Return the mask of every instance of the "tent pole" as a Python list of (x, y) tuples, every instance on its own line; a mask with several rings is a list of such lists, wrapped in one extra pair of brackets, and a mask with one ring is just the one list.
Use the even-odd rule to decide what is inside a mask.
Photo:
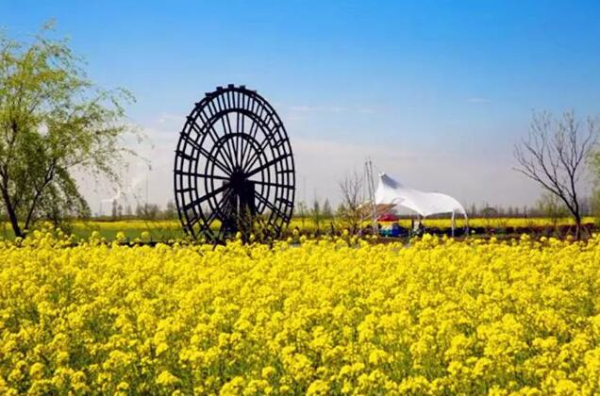
[(451, 220), (451, 229), (452, 227), (451, 235), (454, 239), (455, 233), (455, 213), (453, 210)]
[(371, 200), (371, 211), (372, 229), (373, 235), (378, 235), (379, 231), (377, 221), (377, 212), (375, 198), (375, 192), (373, 171), (373, 167), (371, 159), (368, 156), (365, 165), (365, 171), (367, 180), (367, 186), (369, 197), (370, 202)]

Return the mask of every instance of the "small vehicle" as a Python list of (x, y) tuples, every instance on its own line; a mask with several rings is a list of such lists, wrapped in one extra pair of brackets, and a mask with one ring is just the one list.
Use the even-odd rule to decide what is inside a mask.
[(406, 230), (399, 225), (398, 223), (394, 222), (394, 223), (383, 225), (380, 228), (379, 232), (381, 236), (390, 237), (398, 237), (403, 236), (407, 234)]

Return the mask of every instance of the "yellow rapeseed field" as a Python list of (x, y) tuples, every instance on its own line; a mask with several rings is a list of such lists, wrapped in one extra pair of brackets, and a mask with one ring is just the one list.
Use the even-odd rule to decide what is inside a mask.
[(25, 241), (0, 242), (0, 394), (90, 394), (339, 394), (565, 394), (597, 394), (600, 390), (600, 236), (583, 243), (545, 239), (534, 241), (525, 236), (512, 242), (459, 242), (427, 236), (406, 246), (398, 244), (375, 244), (349, 238), (279, 242), (273, 247), (233, 242), (223, 247), (182, 245), (128, 246), (101, 243), (97, 235), (74, 247), (65, 239), (37, 232)]
[[(168, 220), (150, 220), (132, 219), (111, 221), (94, 219), (89, 221), (76, 220), (68, 224), (68, 229), (78, 238), (88, 238), (95, 231), (108, 240), (113, 240), (118, 232), (123, 232), (128, 240), (134, 240), (143, 232), (148, 232), (151, 241), (167, 241), (185, 238), (185, 234), (182, 229), (180, 221), (176, 219)], [(569, 218), (560, 219), (554, 224), (550, 218), (476, 218), (469, 220), (469, 227), (474, 228), (483, 228), (501, 233), (510, 227), (524, 229), (574, 225), (573, 220)], [(320, 219), (318, 227), (313, 218), (301, 218), (295, 217), (290, 221), (289, 230), (297, 229), (304, 234), (327, 233), (331, 231), (331, 225), (338, 232), (350, 226), (342, 221), (332, 218)], [(432, 218), (424, 220), (425, 228), (432, 228), (449, 229), (452, 221), (448, 218)], [(9, 223), (0, 221), (0, 238), (9, 239), (14, 237)], [(397, 222), (404, 228), (411, 229), (411, 219), (402, 219)], [(457, 219), (455, 224), (458, 229), (466, 226), (465, 220)], [(595, 219), (591, 217), (584, 217), (583, 223), (594, 223)], [(361, 223), (363, 227), (370, 226), (372, 222), (367, 220)], [(381, 225), (388, 225), (392, 222), (382, 222)]]

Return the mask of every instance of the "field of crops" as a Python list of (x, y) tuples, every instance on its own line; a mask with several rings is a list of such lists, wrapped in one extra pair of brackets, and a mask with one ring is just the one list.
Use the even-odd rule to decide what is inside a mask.
[(373, 244), (346, 236), (336, 239), (280, 241), (272, 250), (263, 245), (244, 246), (237, 241), (220, 247), (183, 245), (131, 246), (101, 243), (98, 235), (74, 247), (66, 240), (38, 232), (23, 241), (0, 243), (0, 394), (96, 393), (145, 394), (197, 393), (246, 394), (382, 394), (386, 393), (415, 394), (510, 394), (597, 394), (600, 390), (600, 236), (581, 243), (548, 239), (533, 241), (526, 236), (510, 242), (459, 242), (427, 236), (409, 246)]
[[(107, 220), (101, 221), (96, 219), (88, 221), (75, 221), (67, 225), (67, 230), (78, 239), (82, 238), (86, 239), (90, 237), (93, 232), (98, 232), (100, 236), (110, 241), (116, 238), (117, 233), (122, 232), (127, 240), (132, 241), (140, 237), (143, 232), (147, 233), (149, 240), (166, 242), (183, 238), (185, 235), (178, 220), (144, 220), (136, 219), (111, 221)], [(523, 229), (572, 225), (573, 221), (569, 218), (561, 219), (554, 224), (550, 218), (476, 218), (469, 220), (469, 227), (474, 228), (482, 228), (501, 231), (510, 227)], [(290, 222), (289, 230), (297, 229), (304, 234), (314, 234), (319, 230), (323, 233), (330, 232), (332, 224), (336, 232), (341, 232), (347, 225), (335, 219), (321, 219), (318, 224), (311, 218), (296, 218)], [(451, 221), (448, 217), (439, 219), (428, 219), (423, 223), (428, 227), (447, 229), (451, 228)], [(9, 224), (5, 222), (0, 229), (0, 237), (11, 240), (14, 236)], [(402, 219), (397, 222), (404, 228), (410, 229), (412, 222), (408, 219)], [(465, 227), (467, 222), (458, 218), (455, 224), (457, 228)], [(584, 217), (583, 222), (588, 224), (596, 222), (594, 217)], [(364, 226), (370, 225), (370, 221), (365, 221)]]

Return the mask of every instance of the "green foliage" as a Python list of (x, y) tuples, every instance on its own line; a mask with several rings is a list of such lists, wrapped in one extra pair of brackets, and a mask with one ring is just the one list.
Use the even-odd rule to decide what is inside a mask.
[(0, 190), (3, 205), (16, 235), (23, 236), (37, 219), (45, 217), (57, 222), (68, 216), (86, 216), (89, 212), (88, 205), (80, 193), (73, 176), (74, 171), (83, 171), (96, 176), (103, 175), (114, 181), (118, 179), (115, 169), (126, 150), (122, 147), (122, 136), (130, 129), (124, 122), (124, 104), (133, 101), (133, 96), (121, 89), (106, 91), (94, 85), (87, 77), (81, 66), (82, 61), (73, 54), (65, 39), (52, 39), (52, 27), (47, 25), (29, 42), (19, 42), (0, 35)]

